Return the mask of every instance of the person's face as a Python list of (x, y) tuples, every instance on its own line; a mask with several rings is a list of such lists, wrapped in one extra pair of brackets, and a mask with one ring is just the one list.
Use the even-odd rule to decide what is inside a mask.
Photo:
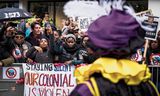
[(23, 35), (15, 35), (14, 40), (17, 44), (22, 44), (23, 43), (25, 38), (24, 37)]
[(65, 23), (66, 26), (69, 26), (70, 25), (70, 21), (68, 20), (66, 20)]
[(86, 49), (89, 55), (90, 54), (94, 54), (95, 53), (92, 49), (88, 47), (87, 49), (86, 47)]
[(51, 29), (51, 25), (49, 24), (47, 24), (45, 28), (48, 30)]
[(66, 42), (69, 47), (73, 47), (75, 44), (76, 43), (74, 39), (70, 37), (71, 38), (68, 38)]
[(49, 14), (45, 14), (45, 20), (49, 20)]
[(83, 43), (85, 46), (88, 41), (90, 39), (88, 37), (84, 37), (83, 42)]
[(36, 35), (41, 34), (41, 26), (38, 24), (36, 24), (33, 31), (35, 35), (36, 34), (38, 34)]
[(54, 30), (54, 36), (55, 40), (59, 39), (60, 36), (59, 35), (56, 30), (55, 32)]
[(47, 48), (48, 46), (48, 41), (47, 40), (43, 38), (43, 39), (40, 40), (40, 47), (43, 48)]
[(26, 23), (26, 28), (32, 27), (30, 25), (30, 23)]
[(148, 17), (148, 22), (153, 23), (154, 19), (153, 17)]
[(151, 48), (154, 49), (158, 48), (158, 41), (152, 41), (151, 44)]

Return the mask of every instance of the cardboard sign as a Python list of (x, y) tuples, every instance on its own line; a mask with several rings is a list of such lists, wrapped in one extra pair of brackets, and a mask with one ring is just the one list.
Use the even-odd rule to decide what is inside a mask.
[(82, 17), (78, 17), (78, 25), (80, 30), (84, 32), (86, 32), (89, 26), (93, 21), (92, 18)]
[[(152, 11), (151, 9), (144, 11), (143, 11), (136, 14), (137, 16), (145, 18), (143, 17), (146, 17), (146, 19), (142, 24), (143, 25), (150, 28), (155, 29), (152, 31), (147, 31), (145, 35), (145, 39), (152, 40), (156, 40), (157, 38), (158, 30), (157, 30), (159, 27), (159, 21), (156, 19), (158, 17), (154, 16), (153, 15)], [(147, 20), (149, 17), (150, 16), (157, 17), (155, 18), (154, 18), (154, 22), (153, 23), (149, 23)]]
[(3, 67), (2, 71), (3, 69), (3, 74), (2, 78), (5, 79), (19, 79), (20, 77), (20, 68), (18, 67)]
[(158, 26), (158, 22), (155, 21), (152, 23), (151, 24), (146, 21), (144, 21), (143, 24), (144, 25), (153, 29), (155, 30), (153, 31), (147, 31), (145, 35), (145, 39), (152, 40), (156, 40), (157, 39), (158, 29), (157, 31)]
[(72, 90), (73, 90), (76, 85), (75, 78), (73, 76), (74, 66), (65, 65), (59, 66), (52, 64), (40, 64), (38, 63), (33, 65), (29, 64), (23, 64), (24, 75), (25, 83), (24, 92), (24, 96), (68, 96)]

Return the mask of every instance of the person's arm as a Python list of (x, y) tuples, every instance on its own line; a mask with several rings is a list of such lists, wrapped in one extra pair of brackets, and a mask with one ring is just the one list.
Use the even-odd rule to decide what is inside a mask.
[(14, 64), (14, 58), (11, 56), (7, 57), (9, 58), (3, 59), (0, 61), (0, 66), (7, 66), (12, 64), (13, 62)]
[(62, 30), (62, 36), (64, 36), (68, 34), (69, 28), (68, 27), (64, 27)]
[(60, 43), (55, 43), (53, 34), (49, 34), (49, 41), (50, 47), (49, 45), (50, 49), (50, 52), (55, 55), (59, 55), (63, 53), (63, 49)]
[(78, 60), (72, 60), (71, 64), (72, 63), (74, 65), (76, 65), (84, 63), (83, 53), (84, 55), (85, 51), (81, 50), (80, 50), (77, 52), (77, 56)]
[(26, 57), (32, 59), (33, 61), (36, 55), (36, 48), (34, 47), (30, 48), (26, 53)]
[(0, 67), (4, 65), (3, 64), (0, 60)]

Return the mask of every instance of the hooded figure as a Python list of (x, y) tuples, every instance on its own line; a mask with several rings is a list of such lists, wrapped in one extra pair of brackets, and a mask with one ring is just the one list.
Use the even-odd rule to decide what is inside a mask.
[(142, 28), (148, 29), (146, 27), (142, 26), (140, 22), (127, 10), (129, 7), (126, 10), (122, 3), (122, 7), (116, 6), (115, 2), (112, 2), (111, 7), (112, 8), (109, 14), (110, 15), (104, 15), (100, 17), (91, 23), (88, 29), (88, 35), (90, 40), (95, 46), (99, 48), (97, 54), (98, 52), (101, 57), (94, 61), (92, 64), (85, 66), (80, 67), (76, 69), (74, 74), (76, 78), (77, 82), (77, 86), (75, 88), (71, 93), (70, 96), (159, 96), (159, 94), (156, 88), (152, 82), (150, 81), (151, 75), (150, 71), (149, 73), (149, 68), (144, 64), (139, 64), (136, 62), (130, 60), (129, 58), (134, 52), (134, 50), (140, 48), (144, 43), (144, 31)]

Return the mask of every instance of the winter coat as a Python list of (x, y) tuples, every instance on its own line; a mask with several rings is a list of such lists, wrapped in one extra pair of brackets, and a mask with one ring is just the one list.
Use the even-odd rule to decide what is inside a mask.
[(25, 42), (19, 45), (17, 44), (15, 44), (15, 49), (12, 50), (12, 54), (14, 58), (16, 63), (26, 63), (27, 57), (26, 59), (26, 55), (27, 49), (28, 51), (31, 47), (31, 44), (29, 42), (25, 41)]
[(43, 36), (44, 35), (40, 35), (40, 36), (36, 38), (33, 36), (33, 32), (31, 32), (29, 38), (28, 36), (25, 40), (29, 42), (32, 46), (38, 46), (39, 44), (39, 38), (40, 40)]
[(83, 63), (83, 57), (81, 53), (81, 50), (79, 45), (75, 45), (71, 48), (69, 48), (67, 44), (64, 44), (63, 47), (63, 53), (61, 57), (61, 61), (63, 62), (72, 60), (72, 63), (71, 64), (75, 65)]
[(13, 62), (14, 64), (14, 59), (6, 49), (6, 48), (3, 47), (5, 46), (0, 45), (0, 62), (2, 62), (3, 66), (7, 66), (12, 64)]
[(31, 48), (27, 51), (26, 56), (27, 57), (33, 60), (34, 62), (39, 63), (53, 63), (53, 56), (49, 50), (50, 49), (43, 50), (43, 52), (41, 53), (37, 51), (33, 46), (32, 48)]
[(42, 51), (44, 52), (43, 53), (39, 53), (33, 46), (31, 49), (30, 48), (26, 54), (26, 58), (27, 57), (38, 63), (51, 63), (55, 62), (55, 58), (58, 54), (59, 57), (62, 53), (62, 49), (61, 42), (59, 41), (55, 43), (54, 40), (53, 34), (52, 36), (50, 33), (49, 38), (49, 45), (47, 49)]

